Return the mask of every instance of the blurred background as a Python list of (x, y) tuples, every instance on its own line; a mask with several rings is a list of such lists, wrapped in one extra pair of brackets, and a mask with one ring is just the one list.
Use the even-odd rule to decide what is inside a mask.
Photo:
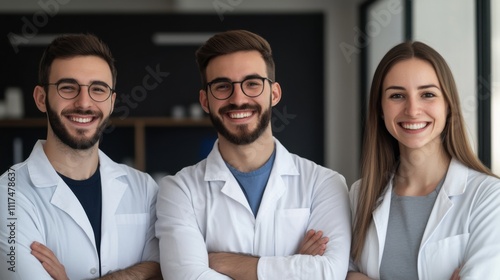
[(261, 35), (271, 43), (276, 64), (276, 79), (283, 88), (283, 98), (273, 111), (272, 127), (275, 135), (290, 151), (333, 169), (344, 175), (349, 186), (359, 177), (359, 160), (368, 90), (374, 70), (382, 56), (394, 45), (408, 39), (422, 41), (432, 46), (444, 56), (453, 71), (461, 97), (462, 106), (471, 140), (480, 159), (500, 175), (500, 148), (493, 143), (500, 143), (500, 24), (495, 14), (500, 14), (500, 0), (371, 0), (121, 0), (19, 0), (0, 2), (1, 33), (0, 58), (0, 169), (5, 170), (10, 166), (27, 158), (36, 140), (45, 138), (46, 126), (44, 115), (37, 110), (32, 99), (33, 89), (37, 82), (38, 62), (45, 47), (57, 34), (83, 32), (92, 33), (102, 38), (111, 48), (118, 68), (117, 99), (111, 125), (105, 133), (100, 148), (113, 159), (136, 167), (158, 177), (175, 172), (204, 158), (213, 145), (216, 135), (198, 104), (198, 94), (201, 84), (193, 53), (208, 38), (218, 32), (231, 29), (246, 29)]

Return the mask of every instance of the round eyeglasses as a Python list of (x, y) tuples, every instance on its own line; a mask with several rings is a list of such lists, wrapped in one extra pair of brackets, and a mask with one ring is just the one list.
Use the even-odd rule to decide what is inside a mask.
[(250, 77), (240, 81), (231, 81), (224, 79), (216, 79), (208, 83), (207, 82), (207, 87), (213, 97), (219, 100), (224, 100), (229, 98), (234, 92), (234, 84), (239, 83), (242, 91), (246, 96), (253, 98), (257, 97), (261, 95), (264, 89), (266, 80), (272, 84), (274, 82), (270, 79), (265, 77)]
[(91, 99), (97, 102), (103, 102), (107, 100), (115, 90), (110, 87), (110, 86), (103, 82), (97, 81), (92, 82), (90, 85), (82, 85), (73, 80), (64, 80), (54, 83), (49, 83), (45, 85), (52, 85), (56, 86), (57, 92), (62, 99), (70, 100), (75, 98), (79, 95), (82, 86), (87, 86), (89, 95)]

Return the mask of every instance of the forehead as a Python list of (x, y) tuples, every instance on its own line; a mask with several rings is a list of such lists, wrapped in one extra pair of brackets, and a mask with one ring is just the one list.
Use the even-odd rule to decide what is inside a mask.
[(77, 56), (69, 58), (58, 58), (53, 61), (50, 69), (49, 80), (50, 82), (54, 82), (62, 78), (73, 78), (80, 82), (84, 83), (90, 81), (100, 80), (111, 84), (112, 80), (112, 75), (111, 70), (106, 61), (99, 57), (95, 56)]
[(239, 51), (234, 53), (218, 56), (210, 60), (206, 69), (207, 80), (209, 81), (216, 78), (224, 77), (233, 80), (237, 80), (252, 74), (257, 74), (264, 77), (267, 76), (267, 70), (265, 62), (261, 55), (258, 51)]
[(391, 67), (387, 73), (384, 79), (384, 87), (396, 84), (410, 84), (408, 85), (434, 84), (439, 85), (439, 81), (435, 71), (432, 65), (428, 62), (424, 60), (416, 58), (412, 58), (404, 60), (398, 62)]

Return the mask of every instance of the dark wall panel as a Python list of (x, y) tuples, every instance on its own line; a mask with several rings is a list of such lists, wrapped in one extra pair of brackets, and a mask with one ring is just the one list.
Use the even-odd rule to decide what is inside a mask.
[[(33, 14), (2, 14), (0, 57), (1, 61), (0, 99), (4, 98), (4, 90), (10, 86), (22, 87), (24, 93), (25, 117), (44, 117), (36, 108), (32, 99), (32, 92), (37, 80), (37, 66), (45, 45), (27, 45), (18, 43), (33, 42), (45, 35), (80, 32), (94, 33), (108, 43), (115, 57), (118, 70), (117, 99), (114, 117), (169, 116), (174, 105), (188, 106), (198, 102), (198, 93), (201, 85), (194, 55), (198, 45), (155, 45), (152, 40), (153, 33), (214, 33), (231, 29), (247, 29), (263, 36), (269, 41), (273, 49), (276, 65), (276, 80), (282, 85), (283, 95), (281, 102), (273, 110), (273, 128), (276, 136), (290, 151), (324, 164), (324, 109), (324, 50), (323, 32), (324, 19), (321, 13), (302, 14), (224, 14), (224, 21), (214, 14), (98, 14), (94, 15), (80, 14), (59, 14), (53, 17)], [(168, 166), (168, 172), (175, 172), (187, 163), (200, 159), (188, 150), (198, 148), (192, 142), (180, 141), (178, 148), (167, 150), (170, 154), (161, 159), (148, 158), (148, 165), (157, 173), (162, 165)], [(9, 156), (2, 156), (10, 154), (13, 134), (25, 135), (27, 128), (10, 128), (0, 127), (2, 136), (7, 136), (0, 150), (0, 168), (4, 170), (13, 163)], [(176, 129), (162, 128), (162, 132), (152, 130), (152, 137), (169, 137), (167, 132), (184, 133), (205, 142), (205, 137), (197, 132)], [(117, 161), (127, 157), (117, 155), (119, 148), (107, 148), (113, 136), (106, 136), (102, 148), (112, 153)], [(155, 86), (143, 92), (144, 80), (154, 72), (158, 72)], [(185, 155), (193, 155), (177, 164), (166, 164), (165, 161), (175, 161)], [(153, 140), (149, 145), (161, 145), (163, 141)], [(130, 137), (130, 132), (123, 130), (124, 137)], [(155, 81), (149, 77), (150, 84)], [(115, 134), (122, 133), (118, 129)], [(126, 141), (126, 147), (131, 145)]]

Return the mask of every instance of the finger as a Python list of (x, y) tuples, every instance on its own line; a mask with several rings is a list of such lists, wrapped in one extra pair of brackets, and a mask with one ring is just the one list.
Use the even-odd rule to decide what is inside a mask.
[(33, 256), (39, 260), (41, 264), (50, 276), (51, 276), (56, 279), (57, 279), (55, 272), (56, 273), (57, 273), (56, 266), (57, 266), (52, 259), (39, 251), (33, 250), (32, 253)]
[[(316, 255), (324, 253), (326, 249), (326, 244), (329, 240), (328, 237), (322, 237), (321, 236), (322, 233), (320, 233), (309, 240), (311, 241), (315, 240), (312, 244), (304, 246), (301, 251), (301, 254)], [(322, 238), (318, 238), (318, 237), (321, 237)]]
[(304, 246), (310, 238), (314, 236), (315, 232), (315, 230), (312, 230), (312, 229), (308, 231), (307, 232), (304, 238), (301, 243), (301, 246)]
[(312, 230), (307, 231), (306, 234), (300, 244), (299, 249), (299, 253), (301, 253), (303, 252), (306, 245), (306, 244), (311, 237), (315, 234), (315, 231), (311, 229)]
[(312, 248), (311, 256), (312, 255), (323, 255), (326, 250), (328, 241), (329, 241), (328, 237), (322, 237), (321, 239), (316, 242), (315, 243), (315, 247)]
[(321, 231), (315, 232), (314, 230), (310, 230), (306, 235), (306, 236), (303, 241), (303, 243), (300, 249), (299, 253), (302, 254), (307, 254), (311, 253), (311, 250), (313, 250), (316, 242), (322, 237), (322, 233)]
[(35, 242), (31, 245), (32, 252), (31, 250), (31, 253), (41, 262), (46, 261), (50, 261), (50, 253), (47, 252), (46, 247), (39, 243)]
[(55, 255), (49, 248), (42, 244), (37, 242), (33, 242), (31, 246), (32, 251), (32, 255), (39, 260), (44, 268), (51, 277), (55, 279), (67, 279), (64, 266), (60, 263)]
[(323, 234), (323, 232), (322, 231), (318, 231), (314, 233), (314, 231), (313, 230), (313, 234), (307, 239), (305, 244), (304, 245), (305, 248), (308, 248), (312, 246), (319, 240), (320, 240)]
[(44, 245), (36, 241), (32, 243), (31, 247), (32, 251), (38, 252), (39, 253), (46, 257), (51, 259), (55, 258), (55, 256), (51, 250), (47, 247)]
[(460, 269), (462, 268), (458, 267), (460, 268), (455, 269), (450, 279), (451, 280), (460, 280), (460, 275), (459, 277)]

